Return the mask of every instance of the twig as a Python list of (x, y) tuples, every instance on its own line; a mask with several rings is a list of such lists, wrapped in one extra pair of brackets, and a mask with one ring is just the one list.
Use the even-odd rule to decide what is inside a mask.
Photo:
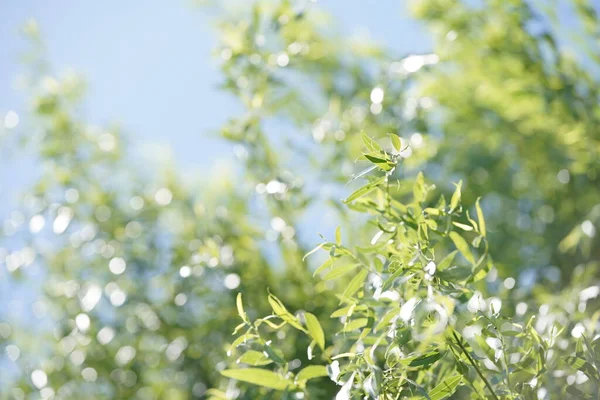
[(468, 352), (454, 330), (452, 333), (457, 342), (458, 345), (461, 349), (482, 380), (488, 389), (495, 400), (499, 400), (498, 396), (495, 393), (490, 383), (485, 377)]

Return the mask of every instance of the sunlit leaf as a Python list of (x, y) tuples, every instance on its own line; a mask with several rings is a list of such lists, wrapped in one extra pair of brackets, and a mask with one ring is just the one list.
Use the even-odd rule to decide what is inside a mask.
[(248, 318), (243, 307), (242, 298), (242, 293), (238, 293), (237, 297), (236, 298), (236, 304), (239, 316), (244, 322), (248, 322)]
[(313, 276), (315, 276), (322, 272), (326, 269), (332, 266), (335, 261), (335, 259), (331, 257), (324, 262), (314, 271)]
[(468, 244), (464, 238), (460, 235), (455, 232), (449, 232), (449, 236), (458, 250), (470, 263), (474, 264), (475, 262), (474, 258)]
[(276, 390), (285, 390), (294, 387), (294, 383), (282, 377), (276, 373), (268, 370), (257, 368), (247, 368), (245, 369), (230, 369), (221, 371), (221, 374), (229, 378)]
[(284, 321), (299, 330), (306, 332), (304, 328), (300, 324), (296, 317), (289, 313), (281, 301), (276, 297), (269, 293), (268, 300), (275, 314)]
[(253, 366), (261, 366), (269, 364), (273, 362), (261, 352), (253, 350), (249, 350), (243, 354), (239, 359), (238, 357), (238, 363), (244, 363)]
[(317, 343), (322, 350), (326, 349), (325, 348), (325, 337), (324, 332), (316, 316), (310, 313), (306, 312), (304, 314), (308, 331), (311, 336)]
[(447, 255), (444, 259), (437, 264), (437, 271), (443, 271), (450, 267), (458, 251), (456, 250)]
[(341, 227), (339, 226), (337, 226), (335, 233), (336, 242), (339, 246), (340, 245), (342, 244)]
[(346, 287), (343, 293), (343, 297), (350, 297), (354, 295), (363, 285), (368, 274), (368, 271), (364, 269), (361, 269), (349, 283)]
[(486, 237), (486, 226), (484, 216), (482, 210), (480, 206), (480, 198), (478, 198), (476, 202), (476, 209), (480, 232), (483, 237)]
[(304, 368), (297, 373), (296, 380), (299, 381), (304, 381), (316, 378), (328, 376), (326, 366), (312, 365)]
[(354, 264), (350, 264), (348, 265), (336, 266), (332, 268), (329, 272), (326, 273), (323, 277), (324, 280), (333, 280), (339, 278), (344, 275), (352, 271), (358, 267), (358, 265)]
[(381, 185), (385, 181), (386, 177), (382, 177), (360, 188), (355, 191), (349, 196), (344, 201), (344, 203), (349, 203), (371, 192)]
[(382, 150), (380, 146), (370, 137), (364, 132), (361, 132), (361, 138), (365, 147), (367, 148), (369, 152), (378, 152)]
[(387, 134), (390, 138), (391, 143), (395, 150), (399, 152), (400, 151), (402, 150), (402, 146), (400, 138), (399, 139), (398, 135), (391, 133)]
[(461, 199), (462, 180), (456, 184), (456, 188), (451, 198), (450, 205), (450, 213), (457, 209)]
[(462, 380), (462, 376), (454, 376), (445, 379), (429, 392), (430, 400), (441, 400), (446, 398), (454, 393)]

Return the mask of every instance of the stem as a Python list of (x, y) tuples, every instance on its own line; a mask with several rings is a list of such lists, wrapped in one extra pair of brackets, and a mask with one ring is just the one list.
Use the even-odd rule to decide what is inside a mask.
[(508, 389), (512, 395), (512, 391), (510, 383), (510, 377), (508, 359), (506, 352), (507, 347), (505, 342), (504, 337), (500, 332), (494, 320), (484, 315), (484, 317), (493, 327), (498, 334), (499, 339), (501, 342), (503, 355), (505, 374), (505, 378)]
[(388, 174), (386, 181), (386, 193), (387, 211), (390, 216), (391, 216), (391, 201), (390, 188), (389, 179), (390, 175)]
[(485, 377), (475, 362), (466, 349), (454, 330), (452, 333), (458, 345), (478, 374), (483, 381), (486, 386), (495, 400), (499, 400), (498, 396), (495, 393), (490, 383)]

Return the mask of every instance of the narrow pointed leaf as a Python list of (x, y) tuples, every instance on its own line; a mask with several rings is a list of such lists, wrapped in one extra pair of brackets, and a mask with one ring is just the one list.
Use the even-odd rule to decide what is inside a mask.
[(305, 316), (306, 324), (308, 331), (310, 335), (317, 343), (323, 351), (325, 347), (325, 337), (324, 332), (316, 316), (307, 312), (303, 315)]
[(386, 177), (382, 177), (358, 189), (348, 196), (348, 198), (344, 200), (344, 203), (348, 203), (353, 201), (369, 193), (377, 188), (380, 184), (384, 182), (385, 178)]
[(366, 148), (371, 152), (380, 151), (382, 150), (380, 146), (370, 137), (364, 132), (361, 133), (361, 138)]
[(343, 296), (348, 297), (352, 296), (361, 288), (365, 281), (368, 274), (368, 270), (362, 269), (350, 282), (344, 291)]
[(341, 245), (342, 241), (341, 231), (341, 227), (339, 226), (337, 226), (335, 233), (336, 243), (339, 245)]
[(430, 400), (441, 400), (446, 398), (454, 393), (462, 380), (462, 376), (454, 376), (445, 379), (435, 387), (432, 390), (429, 394)]
[(245, 382), (264, 387), (277, 390), (285, 390), (294, 386), (292, 382), (282, 377), (275, 372), (259, 368), (247, 368), (245, 369), (233, 369), (221, 371), (221, 374), (226, 377), (240, 381)]
[(486, 237), (486, 225), (484, 217), (482, 210), (480, 206), (480, 198), (478, 198), (476, 202), (476, 209), (480, 232), (483, 237)]
[(354, 270), (357, 266), (356, 264), (351, 264), (349, 265), (345, 265), (332, 268), (330, 271), (323, 276), (323, 280), (333, 280), (338, 278)]
[(236, 300), (236, 304), (239, 316), (244, 322), (248, 322), (248, 318), (243, 307), (242, 298), (242, 292), (238, 293)]
[(453, 193), (450, 204), (450, 212), (452, 212), (457, 209), (461, 199), (461, 197), (462, 179), (456, 186), (455, 192)]
[(467, 242), (462, 236), (455, 232), (450, 232), (449, 236), (455, 245), (458, 250), (471, 264), (475, 264), (475, 260)]
[(296, 377), (296, 381), (304, 381), (320, 377), (324, 377), (328, 376), (326, 367), (318, 365), (312, 365), (304, 368), (300, 371)]
[(398, 135), (391, 133), (389, 133), (390, 140), (392, 144), (392, 145), (396, 151), (401, 151), (402, 147), (401, 140)]

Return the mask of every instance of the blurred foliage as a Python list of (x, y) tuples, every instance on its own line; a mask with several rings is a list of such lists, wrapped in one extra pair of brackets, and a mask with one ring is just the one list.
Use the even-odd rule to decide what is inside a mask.
[[(43, 59), (43, 46), (34, 23), (25, 27), (35, 46), (29, 58), (31, 111), (22, 141), (36, 152), (42, 171), (38, 182), (24, 195), (22, 205), (4, 223), (0, 261), (20, 286), (29, 283), (28, 269), (38, 268), (43, 274), (43, 298), (34, 304), (35, 321), (0, 321), (1, 366), (16, 364), (15, 378), (0, 378), (0, 398), (182, 399), (201, 398), (448, 398), (589, 398), (598, 391), (598, 258), (600, 250), (595, 228), (600, 222), (600, 148), (598, 92), (598, 11), (585, 0), (562, 2), (421, 0), (411, 5), (414, 16), (425, 23), (435, 39), (434, 53), (404, 55), (366, 41), (341, 36), (331, 29), (331, 19), (310, 2), (260, 1), (235, 9), (213, 4), (219, 19), (217, 57), (221, 60), (222, 88), (240, 101), (245, 110), (226, 123), (219, 133), (232, 144), (241, 169), (232, 176), (220, 173), (196, 186), (183, 181), (174, 166), (163, 166), (156, 175), (131, 163), (132, 148), (117, 128), (88, 125), (80, 107), (85, 90), (80, 77), (55, 74)], [(299, 239), (304, 228), (315, 232), (328, 227), (302, 224), (307, 217), (333, 212), (341, 223), (334, 237), (319, 246), (330, 254), (313, 265), (302, 259), (312, 244)], [(560, 34), (566, 25), (578, 27), (579, 40)], [(554, 10), (570, 9), (568, 22)]]

